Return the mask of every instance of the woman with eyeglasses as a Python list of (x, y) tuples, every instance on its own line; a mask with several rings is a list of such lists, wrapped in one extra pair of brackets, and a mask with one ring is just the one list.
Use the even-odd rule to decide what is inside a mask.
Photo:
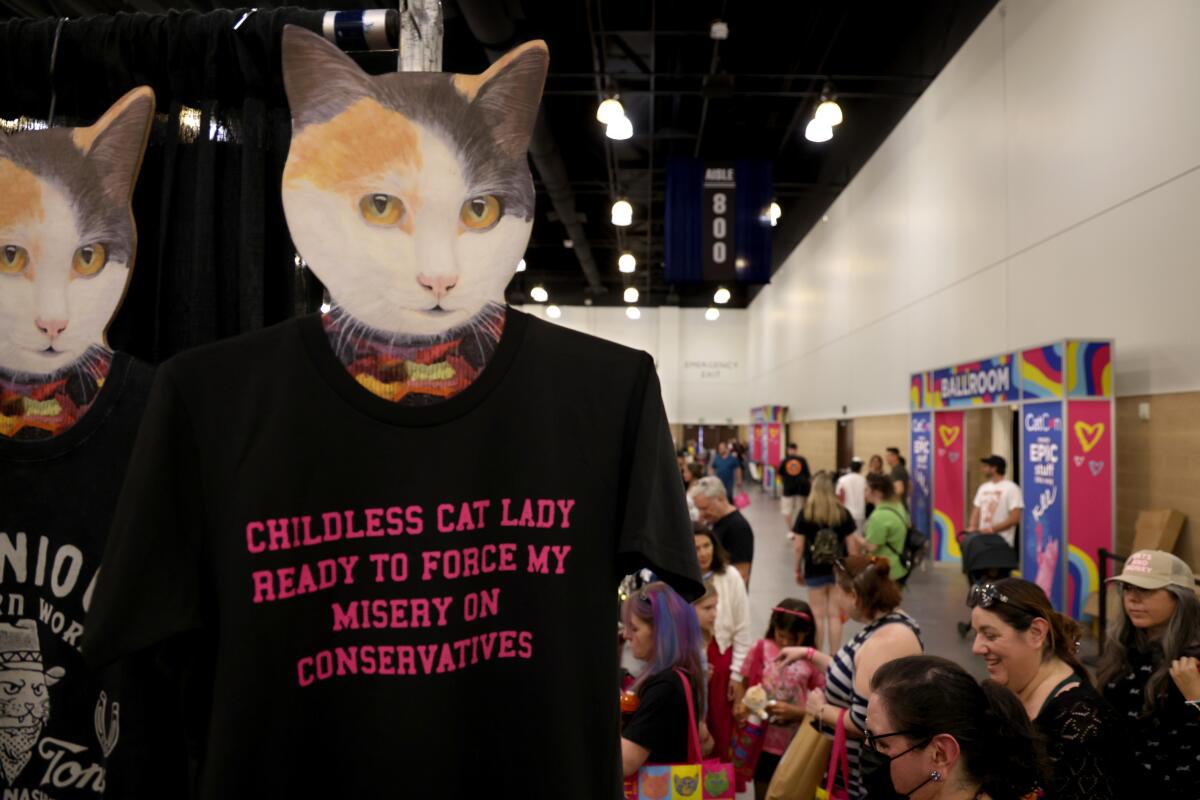
[(1034, 583), (1016, 578), (1007, 578), (991, 583), (976, 584), (970, 596), (972, 626), (977, 632), (972, 652), (984, 659), (990, 678), (1015, 693), (1044, 739), (1049, 769), (1048, 782), (1042, 788), (1046, 797), (1055, 800), (1121, 800), (1133, 796), (1125, 792), (1125, 776), (1134, 769), (1115, 711), (1101, 698), (1076, 654), (1080, 629), (1076, 622), (1054, 611), (1043, 590)]
[(862, 761), (863, 779), (869, 798), (913, 797), (922, 800), (1019, 800), (1031, 796), (1038, 786), (1040, 758), (1036, 733), (1015, 694), (990, 680), (981, 685), (960, 666), (937, 656), (910, 656), (889, 662), (878, 669), (872, 680)]
[(846, 789), (853, 800), (866, 796), (861, 785), (859, 763), (863, 734), (867, 726), (868, 697), (873, 676), (882, 665), (897, 658), (920, 654), (923, 650), (919, 627), (915, 620), (899, 608), (901, 588), (889, 577), (891, 566), (887, 559), (862, 556), (850, 556), (836, 562), (834, 567), (835, 583), (834, 602), (852, 618), (866, 626), (832, 656), (811, 648), (791, 647), (781, 649), (779, 660), (786, 664), (801, 658), (810, 659), (816, 667), (826, 671), (826, 690), (815, 689), (809, 692), (806, 702), (806, 712), (815, 720), (819, 720), (823, 731), (832, 736), (842, 710), (846, 710), (844, 721), (847, 738), (850, 784)]
[(1121, 575), (1112, 579), (1122, 590), (1121, 616), (1111, 631), (1097, 674), (1102, 695), (1116, 708), (1130, 731), (1130, 765), (1136, 769), (1143, 798), (1200, 799), (1200, 632), (1200, 601), (1195, 594), (1195, 579), (1187, 562), (1163, 551), (1139, 551), (1128, 559)]
[[(687, 697), (690, 692), (695, 720), (705, 719), (707, 676), (702, 654), (703, 642), (695, 609), (664, 582), (655, 582), (647, 585), (627, 599), (622, 608), (625, 636), (634, 657), (647, 664), (632, 686), (637, 698), (636, 709), (622, 732), (621, 745), (624, 775), (632, 776), (645, 764), (688, 763), (689, 719)], [(708, 732), (702, 726), (702, 736)]]

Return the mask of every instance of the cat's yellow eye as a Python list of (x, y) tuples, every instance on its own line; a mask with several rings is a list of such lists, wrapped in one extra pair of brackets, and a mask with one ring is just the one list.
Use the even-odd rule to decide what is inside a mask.
[(376, 193), (364, 196), (360, 201), (360, 210), (364, 220), (373, 225), (384, 226), (390, 226), (399, 222), (404, 215), (405, 210), (403, 202), (398, 198), (388, 194)]
[(29, 257), (26, 249), (16, 245), (6, 245), (0, 251), (0, 273), (5, 274), (19, 274), (24, 270), (28, 263)]
[(96, 243), (78, 248), (75, 253), (72, 262), (72, 267), (77, 274), (84, 277), (90, 277), (99, 273), (107, 263), (107, 251), (103, 244)]
[(502, 208), (499, 198), (493, 195), (487, 195), (469, 199), (462, 205), (460, 213), (460, 220), (465, 227), (472, 230), (486, 230), (495, 225), (501, 216)]

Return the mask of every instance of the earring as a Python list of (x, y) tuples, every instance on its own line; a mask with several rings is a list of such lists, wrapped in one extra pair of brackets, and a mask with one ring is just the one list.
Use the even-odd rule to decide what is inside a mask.
[(940, 782), (942, 778), (941, 772), (935, 770), (930, 773), (931, 780), (934, 782)]

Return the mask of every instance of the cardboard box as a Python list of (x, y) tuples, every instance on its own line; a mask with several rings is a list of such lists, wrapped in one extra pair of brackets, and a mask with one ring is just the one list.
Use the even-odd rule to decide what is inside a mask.
[(1167, 510), (1141, 510), (1136, 520), (1132, 552), (1143, 550), (1158, 550), (1173, 553), (1187, 517), (1179, 511)]

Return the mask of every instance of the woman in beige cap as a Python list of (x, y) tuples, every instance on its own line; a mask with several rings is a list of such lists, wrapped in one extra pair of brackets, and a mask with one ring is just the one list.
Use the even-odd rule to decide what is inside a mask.
[(1145, 798), (1200, 798), (1200, 707), (1200, 683), (1196, 657), (1200, 656), (1200, 603), (1192, 570), (1183, 560), (1163, 551), (1144, 550), (1130, 556), (1121, 575), (1112, 579), (1121, 588), (1123, 613), (1110, 634), (1097, 676), (1103, 696), (1128, 720), (1132, 749), (1129, 768), (1138, 770), (1138, 782)]

